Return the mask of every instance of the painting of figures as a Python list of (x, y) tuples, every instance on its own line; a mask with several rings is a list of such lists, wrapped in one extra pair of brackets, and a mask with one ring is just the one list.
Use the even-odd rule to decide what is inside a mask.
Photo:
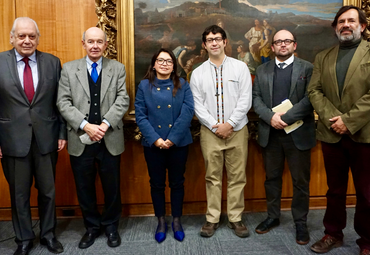
[(297, 56), (313, 63), (315, 55), (322, 50), (335, 44), (336, 40), (334, 31), (331, 27), (331, 23), (336, 13), (342, 5), (342, 0), (134, 0), (135, 36), (135, 80), (137, 85), (147, 71), (151, 57), (155, 51), (162, 47), (171, 49), (177, 58), (181, 76), (189, 78), (190, 72), (208, 58), (207, 53), (202, 47), (201, 35), (206, 27), (215, 24), (219, 25), (226, 31), (228, 44), (225, 50), (227, 55), (245, 62), (253, 75), (258, 66), (274, 57), (271, 51), (272, 37), (275, 31), (285, 28), (291, 31), (296, 35), (298, 45)]

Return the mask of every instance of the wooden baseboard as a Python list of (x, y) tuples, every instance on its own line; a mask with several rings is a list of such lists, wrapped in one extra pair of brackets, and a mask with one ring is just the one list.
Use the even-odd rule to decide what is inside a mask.
[[(153, 205), (151, 204), (122, 204), (122, 217), (133, 217), (150, 216), (154, 215)], [(66, 218), (82, 218), (82, 214), (79, 206), (57, 206), (56, 211), (57, 217), (61, 219)], [(200, 202), (185, 202), (183, 208), (183, 215), (196, 215), (205, 214), (206, 210), (206, 201), (202, 201)], [(245, 212), (257, 212), (266, 211), (266, 199), (254, 199), (252, 200), (245, 200)], [(326, 208), (326, 197), (310, 197), (310, 209), (322, 209)], [(0, 220), (11, 220), (11, 208), (0, 208)], [(292, 198), (282, 198), (281, 205), (282, 210), (290, 210)], [(355, 195), (347, 195), (347, 207), (354, 207), (356, 203), (356, 199)], [(38, 211), (36, 207), (31, 207), (32, 219), (38, 219)], [(226, 201), (223, 201), (222, 205), (223, 211), (221, 212), (226, 213)], [(166, 211), (170, 213), (170, 204), (166, 203)], [(103, 206), (98, 207), (102, 210)]]

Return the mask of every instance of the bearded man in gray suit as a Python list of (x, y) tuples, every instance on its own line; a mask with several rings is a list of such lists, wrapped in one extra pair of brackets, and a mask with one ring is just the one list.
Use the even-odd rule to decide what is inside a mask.
[[(72, 169), (74, 174), (78, 198), (83, 215), (86, 232), (79, 244), (79, 248), (84, 249), (90, 247), (99, 235), (103, 226), (107, 239), (107, 244), (111, 247), (120, 246), (121, 240), (118, 230), (118, 225), (121, 212), (120, 179), (120, 155), (124, 150), (123, 117), (128, 108), (129, 100), (126, 90), (125, 78), (126, 74), (124, 65), (116, 61), (102, 57), (103, 53), (107, 46), (106, 34), (99, 28), (93, 27), (84, 32), (82, 43), (87, 54), (84, 58), (64, 64), (59, 85), (57, 104), (61, 114), (67, 122), (68, 148)], [(105, 206), (102, 214), (98, 211), (95, 186), (96, 173), (99, 173), (105, 197)]]
[[(280, 30), (273, 37), (272, 49), (276, 58), (258, 67), (253, 88), (253, 108), (260, 118), (258, 125), (258, 141), (262, 148), (263, 157), (266, 174), (265, 186), (268, 216), (266, 220), (259, 224), (256, 229), (257, 233), (262, 234), (267, 233), (270, 229), (279, 225), (280, 209), (282, 186), (282, 176), (286, 157), (292, 178), (293, 186), (292, 213), (296, 228), (296, 242), (301, 245), (309, 243), (309, 235), (306, 224), (309, 207), (309, 191), (310, 171), (311, 149), (316, 145), (313, 109), (307, 95), (307, 87), (311, 78), (313, 68), (312, 64), (294, 56), (294, 52), (297, 46), (296, 38), (292, 33), (286, 30)], [(288, 110), (277, 110), (272, 108), (281, 104), (285, 99), (289, 99), (293, 106)], [(298, 121), (302, 124), (291, 132), (285, 132), (284, 128)]]
[(15, 255), (27, 255), (32, 247), (35, 236), (32, 227), (30, 204), (30, 191), (34, 177), (35, 186), (38, 190), (38, 202), (40, 222), (40, 242), (48, 248), (53, 253), (63, 253), (63, 247), (55, 237), (56, 216), (55, 211), (55, 170), (58, 154), (64, 147), (66, 143), (66, 134), (65, 125), (56, 107), (57, 88), (61, 69), (60, 60), (53, 55), (36, 50), (39, 43), (40, 32), (35, 21), (27, 17), (20, 17), (15, 20), (10, 35), (10, 41), (14, 48), (8, 51), (0, 53), (0, 156), (4, 173), (10, 189), (13, 225), (18, 246)]

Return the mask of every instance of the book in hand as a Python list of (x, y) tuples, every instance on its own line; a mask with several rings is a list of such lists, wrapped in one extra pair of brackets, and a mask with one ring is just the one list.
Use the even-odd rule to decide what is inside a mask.
[[(293, 107), (293, 105), (289, 99), (285, 99), (287, 100), (282, 101), (282, 103), (272, 108), (272, 110), (273, 112), (286, 113), (287, 111)], [(284, 128), (284, 131), (288, 134), (294, 131), (303, 125), (303, 120), (299, 120), (294, 123)]]

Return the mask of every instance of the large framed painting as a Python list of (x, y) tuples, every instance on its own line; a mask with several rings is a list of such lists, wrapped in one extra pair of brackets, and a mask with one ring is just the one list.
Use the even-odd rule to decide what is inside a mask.
[(361, 0), (230, 0), (125, 0), (120, 3), (118, 10), (118, 31), (119, 36), (118, 59), (125, 63), (128, 71), (129, 91), (133, 102), (136, 87), (147, 71), (151, 58), (155, 51), (162, 47), (171, 49), (178, 59), (181, 76), (189, 78), (193, 69), (203, 61), (207, 60), (207, 53), (202, 47), (201, 34), (208, 25), (217, 24), (225, 29), (228, 39), (226, 50), (227, 55), (244, 61), (248, 66), (252, 75), (257, 66), (274, 57), (270, 49), (273, 32), (283, 28), (290, 30), (296, 35), (298, 46), (295, 54), (308, 61), (313, 62), (316, 54), (322, 50), (331, 46), (337, 42), (331, 23), (338, 9), (344, 4), (352, 4), (361, 7)]

